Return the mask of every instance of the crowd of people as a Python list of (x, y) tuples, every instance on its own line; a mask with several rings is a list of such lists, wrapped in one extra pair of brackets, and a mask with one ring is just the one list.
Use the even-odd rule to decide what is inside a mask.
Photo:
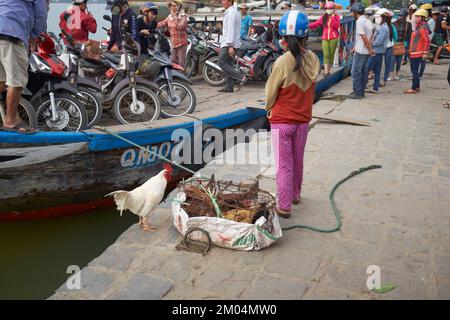
[[(412, 4), (408, 8), (402, 8), (394, 22), (394, 12), (376, 5), (366, 8), (357, 1), (350, 9), (356, 20), (356, 34), (353, 52), (352, 78), (353, 82), (353, 91), (349, 98), (362, 99), (368, 93), (376, 94), (390, 81), (399, 80), (401, 67), (409, 62), (412, 77), (412, 86), (404, 93), (415, 94), (420, 93), (420, 79), (423, 75), (426, 67), (426, 58), (439, 65), (439, 58), (447, 41), (450, 28), (450, 19), (447, 7), (437, 8), (427, 3), (419, 6)], [(49, 4), (49, 0), (36, 0), (11, 2), (6, 0), (0, 0), (0, 45), (0, 92), (8, 86), (6, 119), (4, 123), (4, 128), (25, 131), (23, 122), (19, 121), (16, 110), (22, 91), (16, 88), (26, 86), (28, 61), (25, 56), (29, 41), (46, 28), (47, 13)], [(114, 53), (121, 49), (123, 30), (127, 31), (133, 39), (139, 42), (142, 48), (153, 48), (156, 42), (155, 33), (156, 29), (165, 29), (170, 36), (172, 62), (184, 66), (187, 47), (188, 18), (182, 11), (183, 5), (182, 0), (172, 0), (167, 2), (170, 13), (163, 21), (158, 18), (158, 7), (155, 3), (147, 2), (140, 6), (138, 14), (131, 8), (127, 0), (107, 0), (107, 8), (111, 13), (111, 25), (107, 50)], [(239, 90), (248, 79), (234, 68), (234, 56), (240, 45), (241, 40), (249, 37), (253, 22), (248, 5), (235, 6), (233, 0), (222, 0), (222, 5), (225, 11), (222, 25), (221, 48), (219, 63), (227, 79), (225, 87), (218, 91), (225, 92), (233, 92), (236, 82)], [(325, 11), (316, 21), (307, 25), (310, 30), (321, 28), (324, 78), (330, 75), (340, 37), (340, 16), (336, 11), (342, 7), (331, 1), (323, 2), (319, 6)], [(60, 14), (60, 27), (73, 37), (75, 41), (84, 42), (89, 40), (91, 34), (97, 32), (97, 20), (88, 10), (88, 0), (73, 0), (71, 7)], [(305, 0), (299, 0), (296, 4), (281, 8), (282, 3), (274, 1), (274, 9), (292, 9), (303, 12), (307, 5)], [(431, 54), (430, 43), (434, 44), (436, 50)], [(15, 15), (24, 16), (24, 19), (14, 19)], [(11, 59), (13, 55), (24, 59)], [(373, 83), (369, 88), (368, 81), (372, 79)]]
[[(420, 92), (420, 80), (423, 76), (426, 66), (426, 60), (430, 60), (435, 64), (439, 64), (439, 58), (444, 48), (444, 44), (447, 40), (450, 29), (450, 20), (447, 7), (437, 8), (428, 3), (421, 5), (419, 9), (415, 4), (410, 5), (409, 9), (403, 8), (399, 11), (398, 18), (393, 22), (394, 13), (388, 9), (376, 7), (365, 8), (361, 3), (355, 3), (350, 9), (356, 20), (356, 34), (352, 69), (353, 91), (349, 97), (353, 99), (361, 99), (365, 97), (365, 93), (379, 94), (381, 87), (386, 86), (387, 82), (400, 79), (399, 73), (402, 66), (409, 62), (412, 79), (411, 89), (404, 91), (405, 94), (416, 94)], [(432, 42), (437, 48), (433, 54), (429, 49)], [(367, 86), (370, 79), (373, 79), (372, 89)], [(384, 63), (384, 74), (380, 74)]]

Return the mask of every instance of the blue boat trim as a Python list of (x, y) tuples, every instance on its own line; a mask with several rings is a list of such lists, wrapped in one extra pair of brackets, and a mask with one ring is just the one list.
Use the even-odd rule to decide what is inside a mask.
[[(0, 141), (13, 144), (62, 144), (83, 142), (87, 142), (90, 151), (104, 151), (127, 147), (130, 146), (126, 143), (107, 134), (88, 132), (40, 132), (35, 134), (27, 135), (4, 131), (0, 133)], [(185, 123), (157, 128), (150, 128), (146, 129), (120, 132), (120, 135), (138, 144), (142, 145), (157, 144), (171, 140), (172, 132), (177, 129), (184, 129), (188, 130), (192, 133), (194, 129), (194, 121), (190, 121)], [(244, 108), (228, 113), (203, 119), (203, 123), (208, 124), (218, 129), (225, 129), (265, 116), (266, 112), (262, 109), (255, 109)]]

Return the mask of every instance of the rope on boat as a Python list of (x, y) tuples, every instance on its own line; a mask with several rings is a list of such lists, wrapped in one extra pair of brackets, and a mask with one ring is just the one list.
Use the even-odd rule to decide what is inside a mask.
[[(129, 140), (114, 132), (110, 131), (104, 127), (98, 126), (94, 126), (93, 128), (106, 133), (114, 137), (130, 144), (146, 152), (148, 152), (164, 161), (165, 161), (186, 171), (192, 174), (196, 178), (207, 178), (203, 177), (194, 171), (163, 156), (153, 151), (135, 143)], [(213, 204), (217, 217), (223, 217), (220, 208), (217, 203), (217, 198), (208, 190), (207, 190), (200, 184), (205, 193), (209, 196)]]
[[(370, 170), (382, 168), (382, 165), (372, 165), (367, 167), (363, 167), (350, 173), (347, 177), (337, 182), (330, 192), (329, 199), (336, 221), (336, 225), (332, 228), (327, 229), (315, 226), (297, 224), (283, 228), (281, 230), (286, 231), (296, 229), (306, 229), (312, 231), (323, 233), (330, 233), (337, 232), (342, 227), (342, 221), (340, 212), (336, 205), (334, 197), (337, 189), (346, 181), (360, 174)], [(94, 126), (93, 128), (111, 135), (130, 144), (147, 152), (149, 152), (159, 158), (192, 174), (197, 178), (202, 178), (196, 172), (165, 157), (139, 145), (127, 139), (116, 133), (110, 131), (104, 127)], [(222, 217), (219, 206), (217, 204), (217, 200), (212, 193), (203, 188), (205, 192), (211, 199), (218, 217)]]
[(169, 159), (153, 151), (135, 143), (114, 132), (110, 131), (104, 127), (98, 126), (94, 126), (93, 128), (100, 131), (104, 132), (112, 136), (130, 144), (146, 152), (148, 152), (153, 155), (173, 165), (194, 175), (194, 176), (198, 176), (198, 174), (194, 171)]

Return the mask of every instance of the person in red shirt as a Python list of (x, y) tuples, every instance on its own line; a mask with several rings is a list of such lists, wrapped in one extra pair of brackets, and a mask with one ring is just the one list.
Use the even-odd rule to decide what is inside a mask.
[(334, 61), (334, 56), (338, 45), (339, 37), (340, 19), (339, 15), (335, 12), (335, 3), (331, 1), (327, 1), (324, 7), (326, 11), (318, 20), (310, 24), (309, 27), (311, 29), (315, 29), (322, 26), (322, 48), (323, 56), (324, 72), (324, 77), (330, 76), (331, 67)]
[(314, 100), (316, 81), (320, 71), (320, 63), (318, 57), (310, 50), (305, 47), (308, 31), (308, 17), (302, 12), (294, 10), (285, 14), (281, 19), (279, 25), (279, 32), (283, 39), (287, 43), (288, 51), (279, 58), (275, 63), (273, 71), (266, 84), (266, 108), (272, 132), (272, 141), (276, 164), (277, 204), (276, 211), (279, 216), (285, 218), (290, 217), (291, 205), (299, 203), (303, 176), (303, 158), (309, 127), (312, 116), (312, 107)]
[(96, 33), (97, 29), (97, 23), (95, 19), (91, 13), (87, 11), (87, 4), (88, 0), (73, 0), (73, 5), (66, 10), (60, 14), (60, 28), (69, 34), (73, 37), (75, 41), (81, 42), (85, 42), (89, 40), (89, 33)]
[(409, 94), (415, 94), (420, 92), (420, 73), (419, 71), (421, 63), (426, 59), (430, 46), (430, 39), (429, 30), (427, 22), (428, 15), (427, 11), (423, 9), (418, 9), (415, 14), (416, 29), (412, 33), (409, 47), (410, 65), (411, 70), (412, 74), (412, 88), (403, 92)]

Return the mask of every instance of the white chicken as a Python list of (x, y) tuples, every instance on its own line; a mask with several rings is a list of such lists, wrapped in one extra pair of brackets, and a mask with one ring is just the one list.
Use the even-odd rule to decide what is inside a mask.
[(159, 174), (149, 179), (147, 182), (131, 191), (118, 190), (110, 193), (105, 196), (114, 196), (114, 199), (121, 216), (122, 216), (123, 210), (129, 210), (140, 217), (139, 222), (139, 226), (143, 228), (146, 231), (153, 231), (157, 229), (152, 227), (148, 222), (149, 217), (162, 200), (168, 183), (172, 177), (173, 169), (168, 163), (163, 164), (164, 169)]

